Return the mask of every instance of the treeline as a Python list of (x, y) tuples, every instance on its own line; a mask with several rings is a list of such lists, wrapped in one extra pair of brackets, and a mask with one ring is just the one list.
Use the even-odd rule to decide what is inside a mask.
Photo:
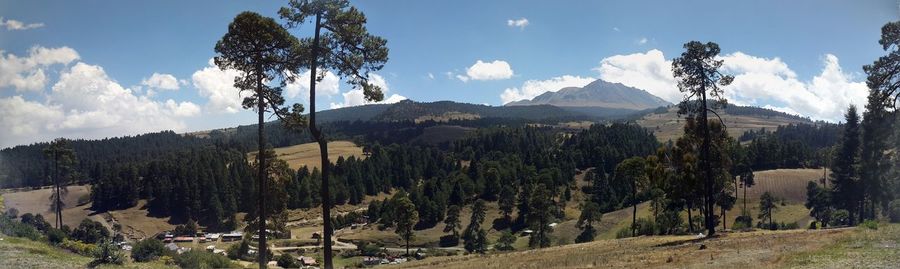
[(201, 149), (170, 153), (154, 160), (139, 164), (110, 164), (99, 166), (92, 172), (101, 175), (93, 181), (91, 189), (92, 209), (100, 211), (128, 208), (136, 205), (139, 199), (147, 199), (150, 213), (159, 216), (170, 216), (177, 222), (195, 220), (213, 230), (231, 231), (238, 223), (233, 219), (234, 213), (251, 211), (255, 197), (256, 183), (253, 179), (251, 167), (244, 154), (236, 150), (217, 147), (209, 147)]
[[(78, 182), (88, 182), (92, 179), (99, 177), (99, 167), (114, 163), (139, 163), (158, 158), (174, 152), (214, 144), (211, 140), (177, 134), (171, 131), (97, 140), (70, 140), (69, 144), (77, 154), (78, 161), (73, 168), (76, 172), (71, 180)], [(51, 143), (37, 143), (29, 145), (12, 147), (0, 151), (0, 188), (32, 187), (51, 185), (52, 162), (46, 158), (43, 151)]]
[(755, 170), (764, 170), (786, 168), (802, 168), (827, 166), (830, 160), (833, 147), (839, 140), (842, 124), (819, 123), (815, 125), (807, 124), (792, 124), (778, 127), (773, 131), (768, 131), (764, 129), (747, 131), (738, 138), (742, 142), (747, 142), (747, 154), (751, 168)]

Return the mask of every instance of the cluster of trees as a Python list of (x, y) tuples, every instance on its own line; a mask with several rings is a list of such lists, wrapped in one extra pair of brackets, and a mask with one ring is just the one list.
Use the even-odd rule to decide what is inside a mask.
[(146, 199), (148, 208), (152, 215), (170, 216), (177, 222), (194, 220), (206, 226), (211, 230), (230, 231), (237, 226), (233, 215), (238, 212), (250, 212), (254, 210), (251, 202), (255, 199), (257, 186), (251, 175), (251, 167), (244, 154), (235, 150), (212, 147), (183, 152), (175, 152), (143, 164), (129, 164), (121, 165), (109, 163), (97, 167), (95, 173), (99, 175), (93, 182), (91, 189), (92, 208), (99, 211), (121, 209), (134, 206), (139, 199)]
[(820, 167), (828, 166), (834, 146), (838, 141), (841, 132), (842, 124), (820, 123), (814, 125), (808, 124), (793, 124), (777, 127), (774, 131), (770, 132), (764, 129), (745, 132), (738, 141), (750, 143), (746, 147), (748, 162), (753, 170), (762, 170), (786, 168), (797, 168)]
[[(897, 105), (900, 94), (900, 50), (900, 22), (892, 22), (884, 25), (879, 43), (889, 53), (863, 68), (867, 75), (867, 85), (869, 89), (868, 101), (861, 119), (856, 107), (851, 106), (847, 111), (842, 135), (831, 164), (832, 172), (830, 186), (809, 186), (807, 206), (811, 208), (811, 214), (824, 224), (836, 222), (843, 224), (854, 224), (877, 218), (879, 215), (888, 216), (893, 215), (892, 204), (900, 204), (897, 200), (900, 196), (900, 167), (896, 154), (900, 145), (900, 135), (896, 127), (899, 119)], [(846, 216), (846, 219), (837, 218)]]

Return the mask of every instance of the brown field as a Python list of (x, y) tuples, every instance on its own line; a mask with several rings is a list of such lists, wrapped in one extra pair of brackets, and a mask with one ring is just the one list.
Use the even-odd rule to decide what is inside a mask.
[[(637, 121), (638, 124), (654, 132), (659, 141), (664, 142), (671, 140), (674, 141), (683, 134), (684, 119), (677, 116), (677, 106), (662, 114), (649, 114), (643, 118)], [(780, 117), (770, 117), (770, 118), (755, 116), (736, 116), (727, 114), (720, 112), (727, 128), (728, 133), (733, 137), (738, 137), (745, 132), (749, 130), (757, 130), (761, 128), (772, 130), (778, 126), (794, 123), (801, 123), (801, 121)]]
[[(146, 200), (140, 200), (136, 206), (127, 209), (107, 212), (96, 212), (90, 209), (91, 203), (78, 204), (79, 199), (85, 200), (84, 196), (90, 196), (90, 185), (76, 186), (68, 186), (68, 194), (64, 196), (63, 223), (75, 229), (83, 219), (88, 218), (101, 223), (109, 229), (112, 229), (112, 223), (117, 222), (123, 226), (122, 231), (128, 237), (137, 239), (149, 237), (159, 232), (173, 229), (174, 225), (168, 223), (168, 218), (158, 218), (148, 216), (148, 212), (144, 207)], [(52, 188), (23, 191), (2, 194), (6, 208), (17, 208), (21, 214), (29, 213), (36, 214), (42, 214), (49, 223), (54, 223), (56, 219), (55, 214), (50, 211), (50, 202), (49, 198), (52, 192)]]
[[(321, 167), (321, 161), (319, 147), (317, 143), (307, 143), (286, 147), (276, 148), (274, 149), (278, 158), (287, 162), (290, 168), (296, 170), (303, 166), (307, 166), (311, 169), (315, 167)], [(328, 143), (328, 151), (329, 159), (334, 163), (341, 155), (345, 158), (352, 156), (359, 158), (364, 158), (362, 148), (358, 146), (354, 143), (349, 141), (334, 141)], [(256, 152), (252, 152), (248, 154), (248, 159), (252, 160), (256, 158)]]
[[(696, 240), (696, 236), (660, 236), (607, 240), (553, 247), (542, 249), (497, 254), (436, 257), (388, 267), (389, 268), (426, 268), (430, 267), (451, 268), (774, 268), (787, 266), (784, 257), (817, 251), (855, 233), (855, 228), (827, 230), (758, 231), (743, 233), (725, 233), (720, 236), (704, 240)], [(699, 249), (701, 244), (707, 247), (703, 250)]]

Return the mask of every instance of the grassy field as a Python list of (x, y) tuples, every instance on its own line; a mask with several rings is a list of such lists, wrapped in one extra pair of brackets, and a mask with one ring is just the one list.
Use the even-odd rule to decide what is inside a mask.
[[(900, 225), (888, 225), (877, 231), (850, 228), (825, 230), (760, 231), (741, 233), (725, 233), (714, 238), (698, 240), (693, 236), (660, 236), (607, 240), (553, 247), (542, 249), (498, 254), (439, 257), (388, 267), (393, 268), (427, 268), (431, 267), (450, 268), (601, 268), (790, 268), (797, 267), (822, 268), (894, 268), (900, 258), (900, 232)], [(706, 249), (699, 249), (702, 244)]]
[[(45, 268), (49, 269), (56, 268), (84, 268), (94, 259), (79, 255), (51, 246), (45, 243), (32, 241), (24, 238), (8, 237), (0, 235), (0, 268)], [(153, 262), (149, 263), (129, 263), (119, 266), (104, 265), (97, 268), (174, 268), (163, 264), (159, 262)]]
[[(276, 148), (274, 149), (278, 158), (287, 162), (290, 168), (296, 170), (305, 165), (311, 169), (314, 167), (321, 167), (321, 161), (319, 147), (317, 143), (307, 143), (286, 147)], [(359, 158), (364, 158), (362, 148), (358, 146), (354, 143), (349, 141), (334, 141), (328, 143), (328, 151), (329, 159), (334, 163), (341, 155), (345, 158), (352, 156)], [(256, 152), (252, 152), (248, 154), (248, 159), (252, 160), (256, 158)]]
[[(653, 131), (659, 141), (664, 142), (671, 140), (674, 141), (683, 134), (684, 119), (677, 116), (677, 107), (673, 107), (663, 114), (650, 114), (637, 121), (638, 124)], [(738, 137), (746, 131), (751, 130), (758, 130), (762, 127), (772, 131), (778, 126), (802, 122), (794, 119), (779, 117), (743, 116), (737, 116), (719, 112), (723, 119), (727, 128), (728, 133), (733, 137)]]

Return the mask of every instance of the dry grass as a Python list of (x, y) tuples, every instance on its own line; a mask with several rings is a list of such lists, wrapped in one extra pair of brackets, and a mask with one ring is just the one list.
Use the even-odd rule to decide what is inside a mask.
[[(643, 118), (637, 121), (638, 124), (654, 132), (659, 141), (664, 142), (671, 140), (674, 141), (683, 134), (684, 119), (677, 116), (677, 106), (662, 114), (649, 114)], [(759, 116), (737, 116), (719, 112), (726, 124), (728, 133), (733, 137), (737, 137), (749, 130), (758, 130), (761, 128), (772, 130), (778, 126), (794, 123), (802, 123), (798, 120), (780, 117), (772, 117), (768, 118)]]
[[(109, 229), (112, 229), (112, 219), (122, 225), (122, 231), (129, 237), (137, 239), (150, 237), (161, 231), (171, 230), (175, 227), (168, 223), (168, 218), (158, 218), (148, 216), (148, 212), (144, 207), (147, 201), (139, 200), (137, 205), (131, 208), (106, 212), (97, 212), (90, 209), (91, 203), (77, 205), (78, 200), (90, 194), (90, 186), (68, 186), (69, 192), (64, 196), (63, 223), (74, 228), (83, 220), (87, 218), (101, 223)], [(29, 213), (36, 214), (42, 214), (49, 223), (54, 223), (56, 219), (55, 214), (50, 211), (50, 196), (53, 189), (45, 189), (22, 191), (3, 194), (6, 208), (17, 208), (21, 214)]]
[[(307, 143), (286, 147), (276, 148), (274, 149), (278, 158), (287, 162), (290, 168), (296, 170), (303, 166), (307, 166), (311, 169), (321, 167), (320, 149), (317, 143)], [(347, 158), (354, 155), (358, 158), (364, 158), (362, 148), (358, 146), (354, 143), (349, 141), (334, 141), (328, 143), (328, 151), (329, 159), (333, 162), (337, 160), (340, 156)], [(248, 153), (248, 160), (254, 160), (257, 153), (253, 152)]]
[[(430, 267), (451, 268), (641, 268), (764, 268), (784, 266), (783, 257), (796, 253), (818, 250), (848, 235), (853, 229), (807, 231), (801, 230), (772, 232), (766, 231), (743, 233), (727, 233), (715, 238), (699, 241), (695, 241), (693, 236), (661, 236), (597, 241), (589, 243), (568, 245), (535, 250), (499, 254), (440, 257), (393, 266), (388, 268), (426, 268)], [(704, 244), (708, 249), (702, 250), (698, 249), (700, 244)]]

